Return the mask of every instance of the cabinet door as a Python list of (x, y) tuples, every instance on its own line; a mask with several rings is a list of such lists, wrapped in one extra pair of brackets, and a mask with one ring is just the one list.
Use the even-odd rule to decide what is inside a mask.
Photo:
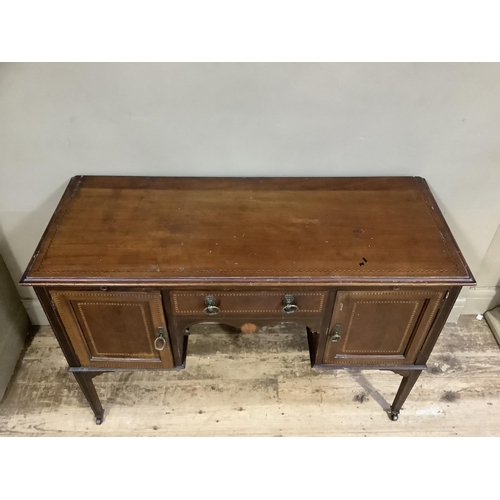
[(138, 293), (134, 292), (62, 291), (51, 291), (51, 295), (66, 330), (82, 366), (110, 368), (173, 368), (173, 361), (160, 292)]
[(427, 289), (349, 291), (337, 291), (332, 318), (326, 342), (324, 364), (351, 365), (405, 365), (414, 363), (438, 310), (446, 290), (433, 288)]

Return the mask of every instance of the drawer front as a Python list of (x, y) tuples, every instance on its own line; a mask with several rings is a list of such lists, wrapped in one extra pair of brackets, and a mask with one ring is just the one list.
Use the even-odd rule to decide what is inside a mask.
[(297, 315), (315, 315), (322, 314), (326, 305), (327, 292), (289, 291), (266, 291), (238, 292), (206, 290), (202, 291), (171, 291), (171, 298), (173, 314), (177, 316), (200, 316), (204, 317), (217, 316), (248, 316), (257, 317), (263, 315), (290, 317)]

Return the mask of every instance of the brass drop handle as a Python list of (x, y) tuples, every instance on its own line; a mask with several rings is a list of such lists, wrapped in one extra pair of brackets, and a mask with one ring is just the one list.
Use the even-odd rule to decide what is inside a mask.
[(154, 342), (154, 346), (157, 351), (162, 351), (165, 347), (167, 343), (167, 341), (164, 327), (160, 326), (158, 327), (157, 328), (157, 337), (156, 337)]
[(284, 306), (282, 309), (283, 312), (289, 314), (294, 313), (298, 311), (299, 307), (293, 303), (295, 299), (293, 295), (291, 294), (285, 294), (283, 298), (283, 302)]
[(337, 342), (341, 340), (341, 324), (335, 324), (332, 330), (332, 333), (331, 342)]
[(203, 311), (204, 314), (211, 315), (215, 315), (220, 313), (221, 312), (220, 308), (216, 306), (216, 298), (212, 295), (209, 295), (205, 296), (205, 303), (206, 307)]

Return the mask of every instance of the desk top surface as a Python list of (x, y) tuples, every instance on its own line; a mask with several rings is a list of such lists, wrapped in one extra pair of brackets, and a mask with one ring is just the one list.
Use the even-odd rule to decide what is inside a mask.
[(253, 284), (274, 282), (355, 283), (365, 282), (474, 284), (474, 279), (425, 181), (417, 177), (324, 178), (198, 178), (79, 176), (71, 180), (21, 281), (25, 284), (103, 283), (140, 284), (195, 282), (216, 283), (249, 282)]

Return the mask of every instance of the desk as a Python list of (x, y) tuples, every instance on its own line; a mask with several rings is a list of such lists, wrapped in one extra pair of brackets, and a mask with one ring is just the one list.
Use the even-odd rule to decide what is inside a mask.
[(249, 335), (270, 323), (291, 322), (302, 324), (308, 337), (312, 369), (356, 368), (390, 370), (403, 376), (389, 416), (395, 420), (426, 362), (462, 286), (476, 283), (424, 179), (416, 177), (334, 178), (196, 178), (81, 176), (72, 178), (20, 282), (34, 287), (72, 372), (95, 413), (97, 423), (102, 423), (104, 412), (91, 379), (107, 371), (189, 369), (189, 329), (194, 323), (213, 322), (236, 326)]

